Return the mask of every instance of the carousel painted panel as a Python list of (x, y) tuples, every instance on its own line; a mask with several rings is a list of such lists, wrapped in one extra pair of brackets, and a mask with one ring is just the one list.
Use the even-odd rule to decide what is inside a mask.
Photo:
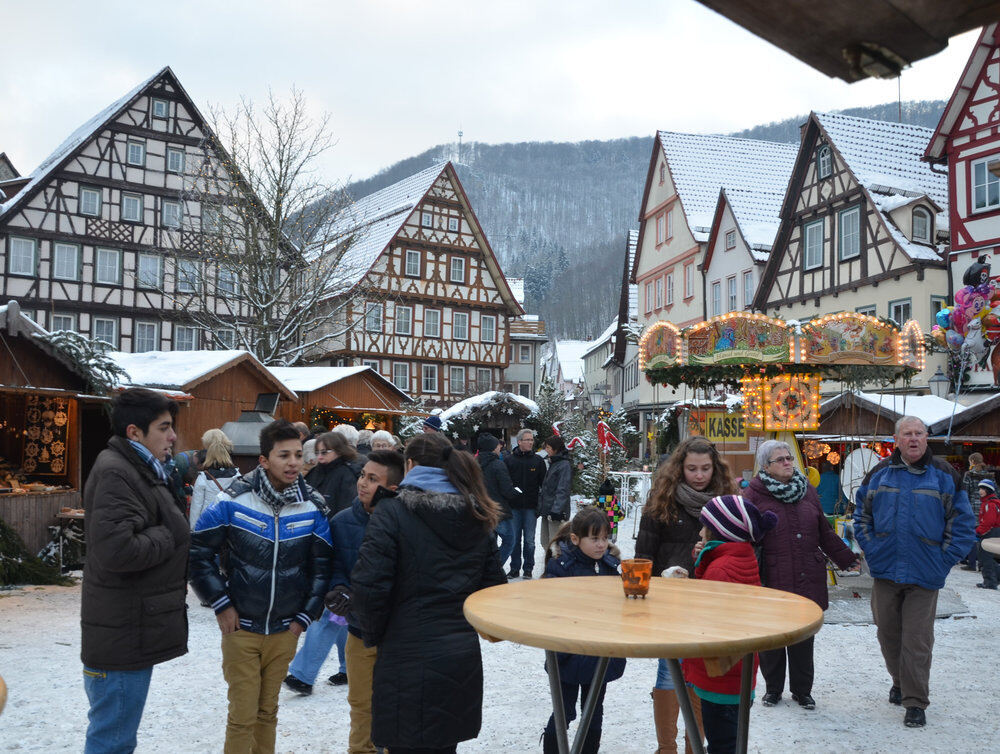
[(850, 312), (845, 312), (822, 317), (802, 326), (801, 351), (801, 361), (805, 363), (828, 364), (891, 364), (897, 362), (897, 329), (890, 324), (867, 315)]
[(682, 342), (680, 330), (671, 322), (661, 321), (653, 324), (645, 332), (639, 342), (639, 371), (678, 364), (681, 360)]
[(763, 315), (741, 312), (733, 312), (691, 327), (684, 332), (684, 339), (687, 344), (687, 364), (694, 365), (733, 364), (746, 362), (761, 363), (791, 362), (792, 351), (790, 330), (783, 321), (769, 318)]

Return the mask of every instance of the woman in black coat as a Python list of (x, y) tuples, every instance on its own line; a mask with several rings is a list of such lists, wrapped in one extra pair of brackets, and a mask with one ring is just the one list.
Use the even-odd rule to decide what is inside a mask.
[(365, 645), (379, 647), (373, 676), (372, 741), (396, 754), (412, 751), (455, 752), (457, 743), (477, 737), (481, 726), (483, 675), (478, 635), (462, 614), (465, 597), (482, 588), (505, 583), (492, 533), (500, 517), (500, 507), (488, 497), (476, 459), (464, 451), (453, 450), (447, 439), (439, 433), (423, 433), (409, 440), (405, 451), (406, 473), (395, 497), (382, 500), (372, 514), (352, 574), (352, 615), (360, 628)]
[(306, 482), (314, 489), (322, 494), (328, 507), (326, 514), (328, 518), (350, 507), (357, 494), (357, 480), (360, 475), (360, 469), (357, 462), (358, 453), (339, 432), (327, 432), (316, 439), (317, 464), (305, 477)]

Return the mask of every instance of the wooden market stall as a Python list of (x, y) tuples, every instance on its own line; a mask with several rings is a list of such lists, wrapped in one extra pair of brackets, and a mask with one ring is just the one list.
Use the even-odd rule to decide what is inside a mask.
[(297, 400), (279, 405), (278, 415), (291, 421), (302, 421), (311, 426), (317, 423), (329, 427), (345, 421), (370, 429), (384, 429), (395, 433), (395, 421), (397, 417), (419, 413), (412, 410), (410, 396), (368, 366), (343, 367), (308, 366), (304, 367), (268, 367), (270, 373), (298, 396)]
[(113, 353), (113, 359), (130, 375), (127, 387), (132, 386), (177, 391), (171, 397), (182, 398), (176, 424), (178, 437), (175, 450), (201, 449), (201, 435), (208, 429), (221, 427), (226, 423), (237, 419), (242, 412), (255, 410), (259, 398), (267, 396), (264, 402), (293, 404), (299, 397), (277, 378), (249, 352), (237, 350), (225, 351), (153, 351), (142, 353)]
[(0, 474), (0, 517), (21, 536), (30, 552), (38, 552), (49, 540), (48, 527), (56, 524), (56, 515), (64, 508), (78, 509), (82, 507), (81, 492), (88, 472), (112, 431), (104, 407), (108, 399), (90, 395), (86, 375), (59, 349), (39, 338), (47, 332), (21, 313), (16, 301), (0, 307)]

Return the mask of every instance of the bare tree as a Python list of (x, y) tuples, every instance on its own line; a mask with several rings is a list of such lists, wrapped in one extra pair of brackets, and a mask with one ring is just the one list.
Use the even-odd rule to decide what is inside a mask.
[[(335, 145), (329, 126), (329, 114), (311, 119), (301, 90), (293, 89), (284, 101), (270, 92), (262, 107), (245, 98), (231, 110), (212, 109), (210, 119), (211, 131), (204, 135), (200, 159), (186, 171), (182, 196), (185, 217), (177, 219), (189, 236), (198, 240), (178, 256), (160, 291), (180, 306), (180, 318), (201, 328), (215, 348), (243, 348), (266, 364), (295, 365), (308, 353), (323, 352), (325, 343), (356, 323), (340, 313), (357, 296), (371, 296), (372, 292), (351, 285), (361, 276), (344, 256), (352, 237), (336, 236), (337, 218), (348, 202), (344, 192), (318, 175), (318, 159)], [(331, 294), (342, 294), (331, 303)]]

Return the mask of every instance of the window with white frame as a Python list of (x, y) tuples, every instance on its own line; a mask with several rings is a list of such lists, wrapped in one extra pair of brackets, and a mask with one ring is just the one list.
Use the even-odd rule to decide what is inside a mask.
[(519, 353), (518, 358), (521, 363), (530, 363), (532, 359), (531, 358), (531, 344), (519, 344)]
[(201, 275), (200, 264), (198, 260), (186, 258), (177, 258), (177, 278), (176, 283), (178, 292), (193, 293), (200, 289)]
[(832, 174), (832, 149), (827, 145), (822, 145), (817, 152), (817, 174), (819, 179), (824, 179), (828, 177)]
[(190, 351), (197, 350), (198, 346), (198, 333), (197, 328), (191, 326), (179, 325), (174, 325), (174, 350), (181, 351)]
[(460, 229), (460, 219), (456, 217), (448, 217), (448, 228), (449, 232), (458, 232)]
[(181, 223), (181, 204), (175, 201), (163, 200), (161, 210), (161, 224), (167, 228), (179, 228)]
[(184, 150), (180, 148), (168, 147), (166, 150), (166, 167), (168, 172), (177, 173), (183, 173), (185, 166), (185, 154)]
[(652, 312), (653, 308), (653, 285), (652, 281), (647, 281), (645, 284), (644, 296), (645, 302), (645, 312), (648, 313)]
[(674, 276), (672, 272), (666, 275), (666, 281), (665, 285), (666, 287), (665, 300), (667, 306), (671, 306), (674, 302)]
[(656, 216), (655, 221), (656, 243), (661, 244), (665, 239), (665, 213), (661, 213)]
[(932, 225), (930, 212), (922, 207), (916, 207), (912, 213), (912, 236), (914, 241), (929, 243), (931, 242), (931, 229)]
[(404, 362), (394, 362), (392, 366), (392, 382), (397, 388), (407, 393), (410, 389), (410, 385), (409, 364)]
[(721, 281), (716, 281), (711, 284), (711, 311), (710, 316), (719, 316), (722, 312), (722, 288)]
[(123, 193), (121, 199), (121, 217), (123, 221), (136, 222), (141, 222), (143, 219), (143, 197), (139, 194)]
[(136, 321), (134, 325), (133, 352), (138, 353), (153, 351), (158, 350), (159, 340), (159, 326), (157, 322), (143, 321)]
[(162, 287), (162, 259), (159, 255), (139, 253), (137, 263), (138, 267), (137, 272), (137, 286), (141, 288), (151, 288), (156, 289)]
[(54, 243), (53, 256), (53, 268), (52, 272), (53, 278), (63, 280), (78, 280), (80, 268), (80, 247), (74, 244)]
[(87, 187), (81, 187), (79, 191), (79, 213), (83, 215), (92, 216), (99, 216), (101, 211), (101, 190)]
[(889, 306), (890, 317), (894, 320), (901, 326), (907, 321), (912, 318), (912, 312), (911, 299), (905, 299), (890, 301)]
[(8, 273), (13, 275), (32, 276), (36, 275), (36, 240), (27, 238), (10, 237), (8, 243)]
[(450, 261), (450, 268), (449, 281), (456, 283), (465, 283), (465, 259), (461, 257), (452, 257)]
[(824, 228), (824, 220), (820, 219), (809, 223), (805, 225), (803, 230), (804, 244), (804, 266), (805, 270), (811, 270), (821, 267), (823, 262)]
[(989, 163), (997, 160), (997, 156), (995, 155), (972, 163), (972, 209), (976, 211), (1000, 207), (1000, 178), (992, 173), (988, 167)]
[(839, 260), (846, 260), (860, 256), (860, 207), (855, 206), (841, 211), (838, 215), (839, 232), (838, 243)]
[(438, 393), (438, 366), (433, 364), (424, 364), (422, 367), (422, 393)]
[(684, 298), (690, 298), (693, 296), (693, 264), (687, 264), (684, 268)]
[(672, 208), (666, 212), (666, 240), (668, 241), (672, 239), (673, 233), (673, 210)]
[(423, 333), (424, 336), (438, 338), (441, 334), (441, 311), (436, 309), (428, 309), (424, 308)]
[(169, 108), (167, 100), (157, 99), (152, 99), (152, 114), (154, 118), (163, 119), (168, 117)]
[(361, 365), (373, 369), (377, 374), (380, 369), (380, 364), (379, 360), (367, 359), (362, 359)]
[(96, 248), (96, 261), (95, 282), (108, 285), (121, 285), (122, 255), (121, 250), (102, 248)]
[(449, 368), (449, 393), (459, 395), (465, 393), (465, 385), (466, 371), (465, 367), (453, 366)]
[(370, 332), (382, 332), (383, 328), (382, 316), (383, 312), (382, 303), (367, 302), (366, 306), (365, 319), (365, 331)]
[(93, 317), (92, 322), (92, 337), (96, 340), (101, 340), (116, 349), (118, 348), (118, 320), (114, 318)]
[(877, 309), (875, 305), (866, 305), (868, 306), (857, 307), (855, 310), (856, 313), (865, 315), (875, 317)]
[(725, 250), (730, 250), (736, 247), (736, 230), (728, 230), (725, 235)]
[(127, 163), (131, 166), (135, 166), (144, 167), (146, 154), (145, 143), (138, 140), (129, 139), (127, 142)]
[(727, 278), (727, 311), (735, 311), (739, 308), (738, 301), (737, 279), (735, 275)]
[(753, 301), (755, 291), (753, 277), (753, 272), (748, 270), (742, 273), (744, 308), (748, 310), (751, 308)]
[(464, 312), (453, 312), (452, 338), (456, 340), (468, 340), (469, 334), (469, 314)]
[(404, 274), (409, 277), (419, 277), (421, 273), (421, 252), (418, 250), (405, 250), (405, 267)]
[(492, 371), (488, 368), (477, 368), (476, 373), (477, 390), (484, 392), (492, 389)]
[(412, 323), (413, 309), (409, 306), (404, 306), (396, 305), (394, 312), (394, 334), (399, 335), (412, 335)]
[(654, 308), (658, 309), (663, 307), (664, 289), (663, 278), (659, 277), (654, 281), (655, 289)]
[(481, 315), (480, 320), (480, 338), (481, 342), (492, 343), (496, 343), (496, 317), (493, 315)]
[(518, 394), (525, 398), (532, 399), (531, 390), (531, 383), (518, 383)]
[(431, 212), (423, 211), (421, 214), (421, 227), (432, 228), (433, 226), (433, 215)]
[(930, 297), (931, 311), (932, 317), (943, 308), (947, 307), (947, 297), (938, 295), (933, 295)]
[(51, 331), (77, 331), (77, 316), (75, 313), (55, 312), (51, 318)]
[(218, 347), (224, 350), (231, 350), (235, 349), (236, 343), (236, 333), (235, 329), (223, 329), (215, 332), (215, 336)]
[(229, 265), (225, 264), (219, 264), (217, 270), (217, 288), (219, 293), (223, 295), (236, 295), (238, 288), (238, 278), (235, 269)]
[(201, 228), (203, 233), (214, 233), (220, 231), (220, 210), (218, 206), (212, 205), (205, 205), (203, 204), (201, 208)]

